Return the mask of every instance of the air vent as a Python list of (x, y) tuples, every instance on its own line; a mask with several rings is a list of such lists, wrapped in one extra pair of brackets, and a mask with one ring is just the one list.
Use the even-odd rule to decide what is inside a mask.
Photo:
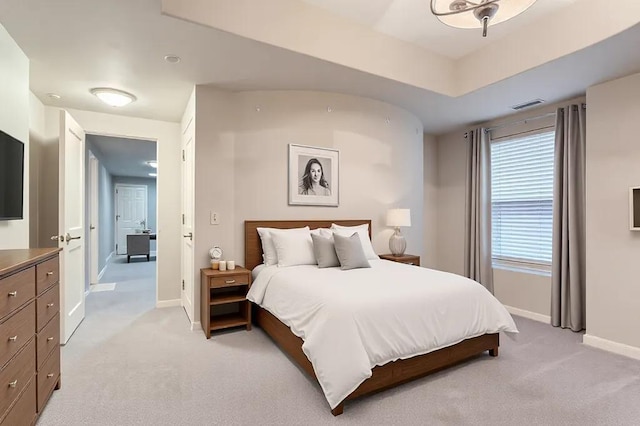
[(545, 101), (541, 99), (533, 99), (535, 100), (528, 101), (524, 103), (513, 106), (512, 105), (512, 109), (516, 110), (520, 110), (528, 108), (544, 103)]

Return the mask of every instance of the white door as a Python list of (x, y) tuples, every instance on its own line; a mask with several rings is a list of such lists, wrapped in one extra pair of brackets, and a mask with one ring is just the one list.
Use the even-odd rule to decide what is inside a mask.
[(98, 257), (99, 245), (98, 241), (99, 233), (99, 221), (98, 202), (99, 192), (98, 179), (99, 163), (96, 157), (89, 151), (89, 192), (90, 196), (89, 205), (89, 218), (90, 222), (89, 231), (89, 256), (90, 266), (89, 270), (90, 274), (89, 277), (90, 283), (98, 283)]
[(61, 111), (60, 122), (59, 163), (59, 206), (58, 245), (62, 248), (60, 262), (61, 342), (66, 343), (85, 316), (85, 285), (84, 281), (85, 247), (83, 239), (84, 231), (84, 197), (85, 191), (84, 166), (85, 132), (66, 111)]
[(182, 272), (182, 291), (181, 296), (182, 304), (188, 316), (192, 323), (196, 322), (194, 308), (194, 259), (193, 255), (194, 249), (193, 233), (194, 209), (194, 124), (192, 119), (187, 126), (183, 133), (182, 140), (182, 184), (182, 209), (183, 213), (182, 220)]
[(127, 234), (141, 233), (143, 229), (147, 229), (147, 186), (140, 185), (116, 184), (115, 188), (116, 230), (116, 254), (127, 254)]

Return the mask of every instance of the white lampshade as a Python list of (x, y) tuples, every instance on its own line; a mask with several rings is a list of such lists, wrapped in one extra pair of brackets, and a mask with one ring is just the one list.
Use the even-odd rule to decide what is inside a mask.
[[(461, 5), (465, 3), (454, 0), (431, 0), (434, 13), (440, 21), (447, 25), (458, 28), (482, 28), (482, 21), (475, 16), (473, 10), (463, 11), (459, 13), (447, 14), (452, 12), (451, 5), (457, 3)], [(530, 7), (537, 0), (500, 0), (496, 2), (499, 7), (494, 17), (490, 20), (489, 25), (494, 25), (510, 19), (520, 14)], [(476, 1), (475, 3), (481, 3)], [(468, 5), (473, 3), (467, 3)]]
[(407, 227), (411, 226), (410, 209), (390, 209), (387, 213), (386, 222), (387, 226), (398, 227)]

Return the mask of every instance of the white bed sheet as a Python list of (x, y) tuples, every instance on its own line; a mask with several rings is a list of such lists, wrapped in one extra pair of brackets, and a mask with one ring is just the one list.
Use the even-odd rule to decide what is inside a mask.
[(319, 268), (314, 265), (287, 267), (268, 266), (262, 269), (253, 282), (247, 297), (277, 317), (304, 341), (302, 349), (311, 362), (324, 394), (332, 409), (371, 375), (372, 368), (399, 359), (403, 359), (434, 351), (486, 333), (508, 332), (517, 333), (516, 325), (504, 306), (482, 286), (474, 281), (454, 274), (382, 260), (370, 260), (372, 268), (343, 271), (338, 268)]

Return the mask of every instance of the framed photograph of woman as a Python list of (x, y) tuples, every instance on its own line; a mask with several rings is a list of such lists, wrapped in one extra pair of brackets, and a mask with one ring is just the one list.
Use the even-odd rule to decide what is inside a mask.
[(289, 205), (331, 206), (337, 207), (339, 202), (339, 151), (334, 149), (305, 146), (301, 145), (289, 144)]

